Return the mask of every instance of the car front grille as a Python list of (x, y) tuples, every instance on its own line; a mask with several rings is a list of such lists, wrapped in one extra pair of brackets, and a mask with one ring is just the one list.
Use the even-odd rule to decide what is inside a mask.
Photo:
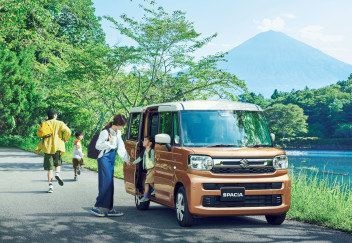
[(214, 158), (214, 166), (211, 171), (212, 173), (217, 174), (273, 174), (276, 170), (272, 167), (273, 158)]
[(281, 195), (245, 195), (245, 200), (241, 202), (235, 201), (222, 201), (220, 200), (220, 196), (204, 196), (202, 205), (205, 207), (257, 207), (274, 206), (278, 206), (282, 204), (282, 199)]
[(245, 174), (243, 173), (251, 174), (255, 174), (274, 173), (276, 170), (272, 167), (260, 167), (244, 168), (226, 167), (214, 167), (211, 171), (212, 173), (219, 174)]
[(281, 189), (282, 187), (282, 183), (280, 182), (275, 182), (273, 183), (205, 183), (203, 184), (203, 188), (206, 190), (220, 190), (221, 188), (232, 187), (244, 187), (246, 191), (247, 190), (262, 190), (277, 189)]

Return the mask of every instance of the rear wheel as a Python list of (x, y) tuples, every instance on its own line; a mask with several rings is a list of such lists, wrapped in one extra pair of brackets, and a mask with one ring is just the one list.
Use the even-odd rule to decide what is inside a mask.
[(286, 213), (282, 213), (284, 214), (276, 215), (265, 215), (267, 222), (272, 225), (280, 225), (284, 222), (286, 215)]
[(150, 201), (141, 202), (140, 200), (142, 199), (143, 195), (135, 195), (135, 204), (137, 209), (140, 210), (147, 210), (149, 208), (150, 202)]
[(176, 203), (175, 201), (176, 207), (176, 214), (177, 220), (180, 226), (185, 227), (190, 227), (193, 223), (193, 215), (189, 213), (188, 207), (187, 198), (185, 190), (183, 187), (180, 187), (177, 193), (176, 198)]

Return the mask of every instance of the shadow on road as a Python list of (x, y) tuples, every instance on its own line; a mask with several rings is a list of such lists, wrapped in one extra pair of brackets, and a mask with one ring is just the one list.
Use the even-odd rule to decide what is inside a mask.
[(0, 194), (40, 194), (47, 193), (47, 191), (2, 191), (4, 192), (0, 192)]
[(43, 163), (0, 163), (0, 171), (14, 171), (23, 170), (30, 171), (39, 170), (43, 170)]
[[(28, 219), (25, 225), (9, 228), (9, 225), (16, 225), (15, 219), (10, 219), (15, 222), (3, 224), (0, 220), (0, 232), (3, 240), (20, 241), (43, 241), (43, 239), (53, 239), (55, 242), (55, 237), (59, 237), (60, 241), (77, 242), (151, 242), (212, 242), (216, 241), (227, 242), (288, 242), (300, 242), (305, 241), (328, 242), (347, 242), (344, 240), (352, 238), (351, 234), (346, 234), (346, 239), (337, 238), (333, 231), (322, 231), (320, 227), (308, 227), (304, 224), (293, 225), (291, 224), (284, 224), (278, 227), (267, 224), (263, 216), (263, 220), (251, 217), (217, 217), (197, 218), (193, 227), (189, 228), (182, 228), (176, 222), (174, 210), (160, 206), (155, 206), (146, 211), (139, 211), (134, 207), (128, 207), (116, 206), (116, 209), (123, 211), (126, 214), (122, 217), (97, 217), (90, 214), (90, 208), (84, 207), (82, 212), (65, 213), (61, 214), (53, 213), (29, 214), (25, 215)], [(266, 232), (273, 228), (277, 228), (278, 234), (267, 234)], [(23, 232), (26, 232), (26, 239), (23, 238)], [(72, 215), (76, 219), (72, 221)]]

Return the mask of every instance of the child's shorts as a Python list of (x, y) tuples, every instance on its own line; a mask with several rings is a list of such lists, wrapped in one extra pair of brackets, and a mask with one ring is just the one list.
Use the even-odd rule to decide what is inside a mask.
[(61, 151), (58, 151), (54, 154), (49, 154), (45, 153), (44, 156), (44, 162), (43, 164), (44, 170), (53, 170), (54, 166), (55, 167), (61, 166), (62, 162), (61, 153)]
[(83, 158), (73, 158), (72, 161), (73, 167), (75, 168), (79, 166), (85, 165), (84, 162)]
[(154, 168), (150, 169), (148, 169), (147, 172), (145, 183), (146, 184), (153, 184), (154, 182)]

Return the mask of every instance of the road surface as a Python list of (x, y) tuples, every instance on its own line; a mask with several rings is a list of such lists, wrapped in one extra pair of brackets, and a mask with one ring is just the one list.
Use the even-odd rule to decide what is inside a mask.
[(250, 217), (219, 217), (197, 218), (192, 228), (182, 228), (177, 223), (174, 210), (152, 203), (148, 211), (139, 211), (135, 208), (133, 196), (125, 193), (123, 180), (115, 179), (115, 191), (114, 202), (115, 208), (124, 212), (124, 217), (96, 217), (90, 214), (89, 210), (94, 204), (98, 191), (98, 173), (84, 169), (77, 182), (73, 181), (73, 173), (72, 164), (63, 163), (61, 174), (65, 184), (61, 187), (54, 178), (54, 194), (47, 193), (48, 187), (46, 172), (42, 168), (43, 157), (20, 149), (8, 148), (0, 148), (0, 242), (141, 242), (321, 242), (352, 242), (352, 234), (290, 220), (286, 220), (283, 225), (277, 227), (267, 224), (264, 216)]

